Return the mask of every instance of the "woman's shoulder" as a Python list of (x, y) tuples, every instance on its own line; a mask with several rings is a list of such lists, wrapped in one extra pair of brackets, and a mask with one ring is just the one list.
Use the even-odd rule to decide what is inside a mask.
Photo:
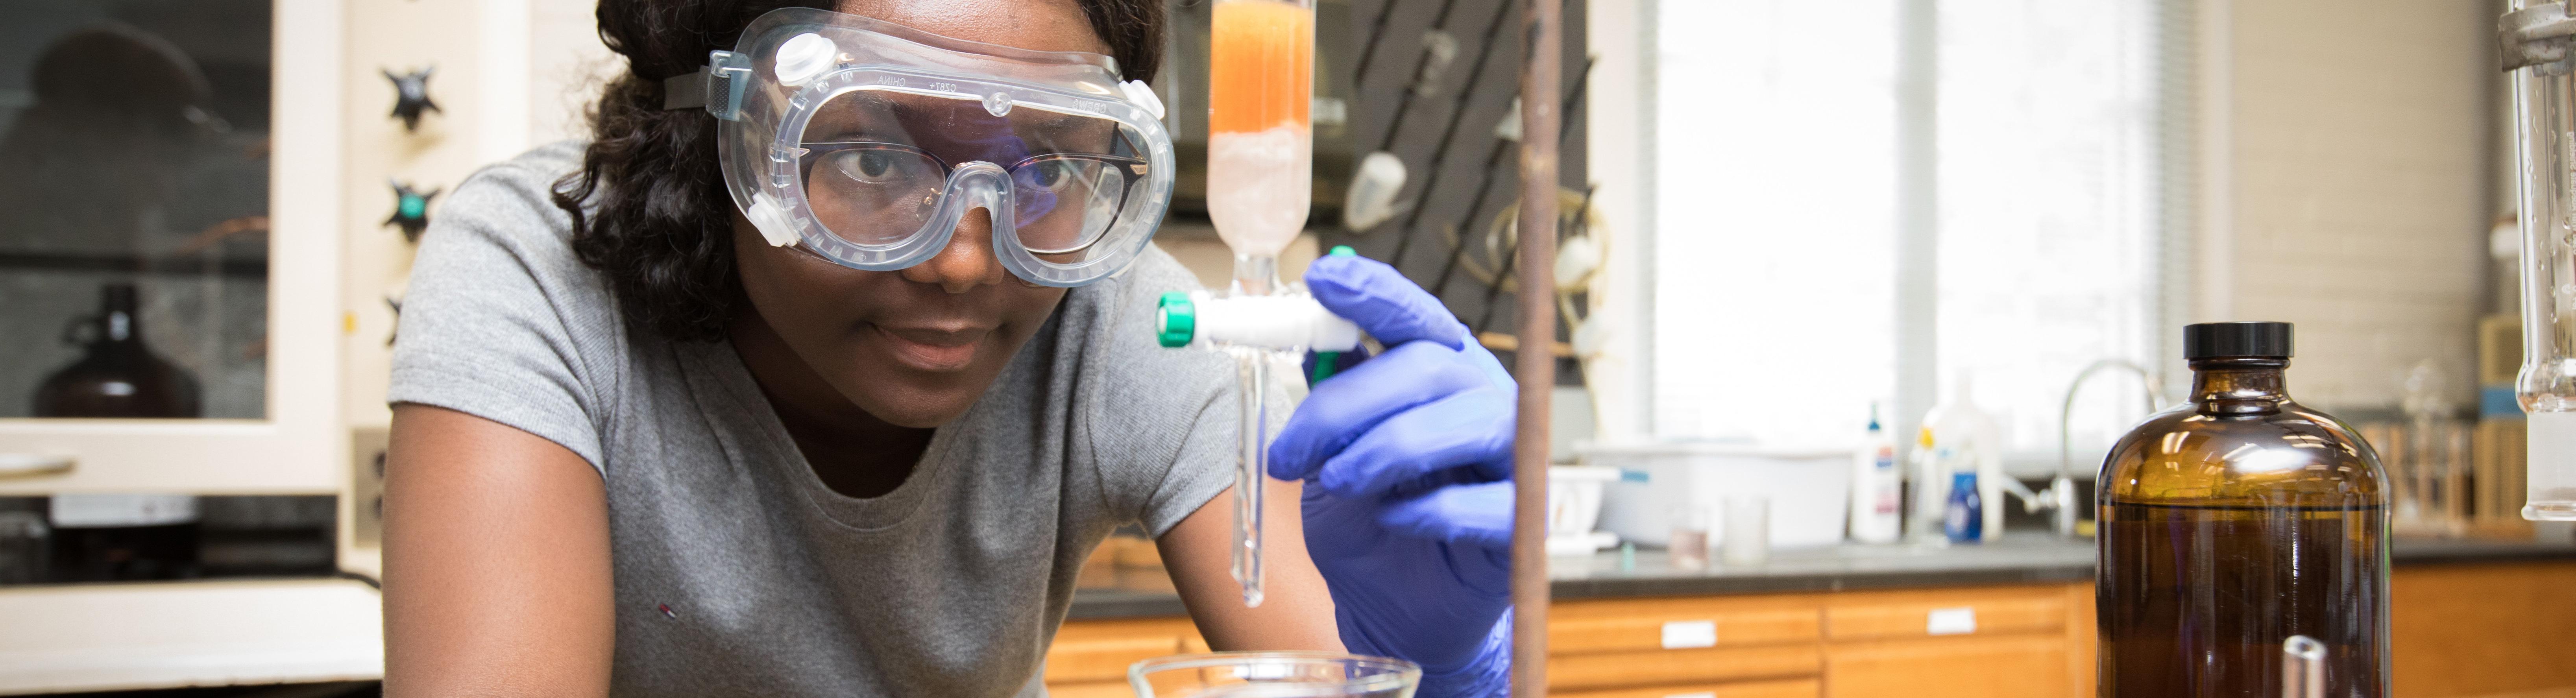
[(570, 246), (571, 217), (552, 202), (553, 183), (578, 166), (578, 143), (558, 143), (482, 169), (459, 184), (447, 200), (432, 209), (400, 308), (393, 360), (390, 400), (450, 408), (510, 425), (564, 444), (595, 465), (601, 463), (597, 431), (622, 375), (627, 338), (616, 318), (615, 304), (600, 275), (580, 262)]
[[(477, 232), (548, 241), (567, 249), (573, 225), (569, 214), (554, 202), (558, 184), (579, 170), (584, 146), (581, 141), (567, 140), (540, 146), (510, 159), (484, 166), (462, 181), (444, 204), (433, 209), (432, 229), (466, 227)], [(465, 224), (441, 226), (441, 222)]]
[(523, 280), (551, 290), (605, 289), (596, 271), (581, 263), (572, 248), (573, 218), (555, 200), (558, 183), (579, 170), (583, 145), (577, 141), (564, 141), (536, 148), (511, 159), (485, 166), (460, 182), (446, 200), (434, 206), (414, 264), (414, 278), (464, 276), (490, 283), (495, 275), (536, 278)]

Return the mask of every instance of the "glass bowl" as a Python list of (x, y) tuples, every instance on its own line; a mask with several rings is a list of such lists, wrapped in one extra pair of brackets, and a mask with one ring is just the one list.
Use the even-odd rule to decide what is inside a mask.
[(1396, 659), (1325, 652), (1261, 651), (1182, 655), (1144, 660), (1130, 666), (1128, 679), (1139, 698), (1412, 698), (1422, 671), (1415, 663)]

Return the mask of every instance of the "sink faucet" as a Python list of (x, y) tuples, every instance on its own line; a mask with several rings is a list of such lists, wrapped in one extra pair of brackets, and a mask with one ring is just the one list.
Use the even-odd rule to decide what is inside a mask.
[(2120, 359), (2105, 359), (2094, 362), (2078, 372), (2068, 387), (2060, 415), (2060, 439), (2061, 461), (2057, 473), (2046, 490), (2035, 493), (2015, 480), (2006, 478), (2003, 485), (2023, 501), (2025, 512), (2052, 511), (2052, 529), (2061, 537), (2074, 537), (2080, 515), (2076, 507), (2077, 498), (2075, 481), (2071, 474), (2073, 466), (2070, 432), (2071, 413), (2079, 390), (2094, 373), (2109, 369), (2125, 370), (2140, 379), (2146, 400), (2145, 406), (2151, 414), (2164, 400), (2159, 384), (2153, 373), (2137, 363)]

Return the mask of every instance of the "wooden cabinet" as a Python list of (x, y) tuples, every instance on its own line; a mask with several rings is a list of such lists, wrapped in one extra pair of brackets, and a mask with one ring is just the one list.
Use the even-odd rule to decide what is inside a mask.
[(1837, 595), (1826, 601), (1826, 628), (1831, 646), (1824, 679), (1827, 696), (2017, 696), (2074, 698), (2093, 694), (2094, 636), (2092, 586), (2088, 583), (2039, 587), (1961, 588)]
[(2065, 676), (2070, 645), (2062, 636), (2023, 634), (1877, 642), (1836, 647), (1831, 654), (1824, 676), (1825, 696), (1840, 698), (1888, 696), (1983, 696), (1997, 698), (2073, 698), (2070, 682), (2059, 678)]
[(1811, 644), (1770, 647), (1657, 650), (1603, 654), (1564, 654), (1552, 652), (1547, 664), (1550, 688), (1570, 690), (1600, 688), (1697, 684), (1752, 679), (1815, 676), (1823, 665), (1821, 649)]
[(1060, 698), (1095, 696), (1133, 697), (1125, 677), (1129, 666), (1140, 660), (1177, 654), (1209, 651), (1204, 641), (1188, 618), (1150, 618), (1069, 622), (1060, 628), (1046, 656), (1043, 678), (1051, 694)]
[(1787, 680), (1740, 682), (1698, 685), (1680, 685), (1638, 689), (1619, 689), (1592, 691), (1551, 691), (1550, 695), (1562, 698), (1812, 698), (1821, 694), (1820, 682), (1815, 679), (1793, 679)]
[(2530, 562), (2403, 567), (2392, 576), (2391, 595), (2392, 614), (2393, 694), (2410, 698), (2457, 696), (2576, 696), (2576, 641), (2568, 637), (2576, 625), (2576, 562)]
[(1563, 602), (1552, 607), (1549, 622), (1549, 674), (1551, 689), (1562, 691), (1619, 689), (1606, 695), (1643, 695), (1661, 689), (1680, 696), (1701, 692), (1689, 689), (1736, 682), (1815, 677), (1822, 668), (1820, 608), (1810, 596), (1750, 596), (1629, 599)]
[(1821, 621), (1814, 607), (1800, 599), (1758, 597), (1696, 597), (1625, 599), (1557, 603), (1550, 611), (1548, 634), (1551, 653), (1570, 654), (1666, 649), (1675, 644), (1693, 644), (1701, 625), (1705, 627), (1710, 646), (1735, 647), (1791, 643), (1811, 643), (1821, 636)]
[[(1548, 674), (1551, 694), (1580, 698), (1817, 698), (1828, 696), (2028, 696), (2034, 698), (2073, 698), (2091, 693), (2092, 657), (2091, 586), (2056, 584), (1898, 591), (1559, 601), (1550, 611)], [(1184, 647), (1203, 648), (1184, 619), (1068, 622), (1049, 654), (1046, 679), (1058, 696), (1121, 695), (1125, 663)]]

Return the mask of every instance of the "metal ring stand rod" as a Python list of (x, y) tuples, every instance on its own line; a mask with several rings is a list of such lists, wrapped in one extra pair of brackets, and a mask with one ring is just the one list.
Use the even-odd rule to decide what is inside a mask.
[(1557, 138), (1560, 128), (1559, 95), (1562, 52), (1561, 3), (1541, 0), (1524, 3), (1524, 59), (1520, 82), (1523, 135), (1520, 170), (1522, 184), (1519, 285), (1520, 335), (1523, 349), (1515, 353), (1518, 399), (1514, 467), (1516, 497), (1512, 541), (1511, 598), (1514, 606), (1512, 694), (1519, 698), (1537, 698), (1546, 694), (1546, 625), (1550, 594), (1544, 539), (1549, 438), (1549, 411), (1556, 357), (1545, 349), (1556, 335), (1553, 274), (1558, 200)]

